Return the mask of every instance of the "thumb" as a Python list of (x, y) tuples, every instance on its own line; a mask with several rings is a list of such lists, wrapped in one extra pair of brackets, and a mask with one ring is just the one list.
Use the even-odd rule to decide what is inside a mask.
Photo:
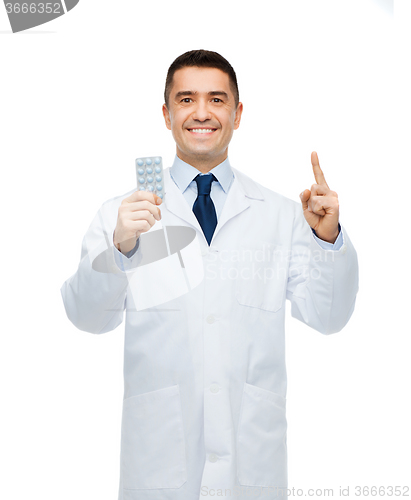
[(308, 207), (308, 200), (309, 200), (311, 195), (311, 191), (307, 189), (300, 193), (300, 197), (302, 204), (303, 211), (304, 209), (305, 211)]
[(156, 205), (160, 205), (162, 203), (162, 199), (158, 196), (156, 194)]

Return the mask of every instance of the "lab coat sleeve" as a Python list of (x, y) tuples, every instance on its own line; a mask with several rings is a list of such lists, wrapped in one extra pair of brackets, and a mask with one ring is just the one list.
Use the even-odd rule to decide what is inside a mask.
[[(64, 305), (68, 318), (78, 329), (95, 334), (110, 332), (122, 323), (126, 301), (126, 295), (128, 284), (127, 272), (118, 266), (115, 253), (120, 254), (113, 244), (113, 233), (116, 223), (118, 207), (112, 203), (107, 202), (100, 208), (82, 240), (81, 258), (76, 272), (61, 286), (61, 293)], [(124, 257), (127, 262), (131, 260)], [(130, 264), (126, 267), (130, 268)]]
[(323, 334), (330, 334), (340, 331), (347, 323), (353, 313), (358, 286), (358, 262), (357, 255), (344, 227), (341, 224), (341, 237), (343, 242), (338, 250), (324, 248), (317, 241), (305, 219), (300, 206), (296, 210), (294, 221), (287, 287), (287, 298), (291, 303), (291, 315)]

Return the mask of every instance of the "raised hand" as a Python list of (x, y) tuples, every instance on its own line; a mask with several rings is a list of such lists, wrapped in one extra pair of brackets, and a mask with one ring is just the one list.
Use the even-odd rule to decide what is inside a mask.
[(307, 222), (316, 233), (319, 238), (330, 243), (334, 243), (338, 236), (339, 232), (338, 226), (339, 216), (339, 207), (338, 196), (336, 192), (330, 190), (319, 164), (317, 152), (312, 152), (311, 157), (311, 161), (316, 184), (311, 185), (311, 190), (305, 189), (300, 195), (304, 215)]

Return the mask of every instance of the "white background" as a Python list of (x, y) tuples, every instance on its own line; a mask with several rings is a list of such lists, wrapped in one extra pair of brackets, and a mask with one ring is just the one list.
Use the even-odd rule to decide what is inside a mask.
[(310, 160), (311, 151), (316, 150), (329, 186), (340, 194), (341, 220), (357, 250), (360, 264), (360, 289), (353, 318), (342, 332), (326, 337), (287, 316), (289, 488), (330, 488), (349, 487), (353, 498), (355, 486), (410, 486), (410, 363), (410, 282), (409, 219), (410, 163), (409, 41), (410, 9), (406, 1), (396, 3), (393, 17), (385, 0), (215, 2), (81, 0), (77, 7), (61, 18), (23, 33), (12, 34), (4, 8), (0, 5), (0, 61), (1, 269), (2, 311), (0, 360), (1, 402), (0, 452), (1, 466), (0, 497), (5, 499), (114, 500), (118, 495), (124, 325), (100, 337), (77, 330), (66, 317), (60, 293), (61, 284), (77, 270), (82, 238), (102, 202), (135, 187), (134, 159), (139, 156), (162, 155), (166, 167), (173, 161), (175, 146), (162, 118), (163, 88), (168, 65), (181, 53), (196, 48), (215, 50), (228, 59), (236, 70), (244, 111), (240, 129), (236, 131), (229, 151), (232, 165), (264, 185), (297, 201), (299, 193), (314, 182)]

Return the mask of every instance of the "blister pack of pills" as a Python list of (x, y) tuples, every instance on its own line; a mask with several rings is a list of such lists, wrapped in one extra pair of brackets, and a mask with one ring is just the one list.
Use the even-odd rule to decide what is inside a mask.
[(163, 172), (162, 157), (158, 156), (152, 157), (137, 158), (135, 161), (137, 177), (137, 186), (138, 190), (152, 192), (163, 199), (165, 194), (164, 189), (164, 179)]

